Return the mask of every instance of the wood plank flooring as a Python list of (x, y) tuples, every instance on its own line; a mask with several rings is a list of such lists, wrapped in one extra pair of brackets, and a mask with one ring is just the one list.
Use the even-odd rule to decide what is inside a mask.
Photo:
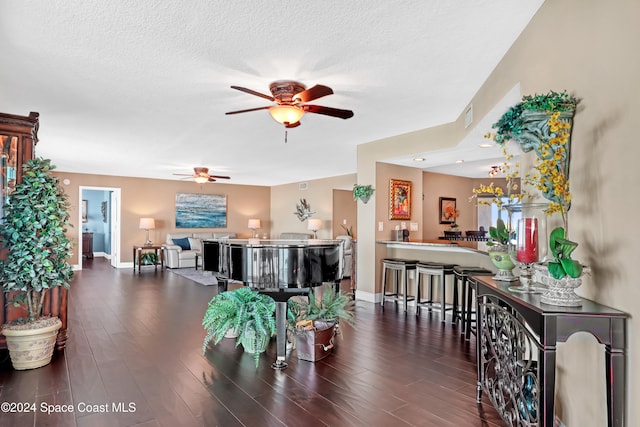
[(139, 274), (130, 270), (112, 269), (103, 258), (85, 261), (85, 269), (77, 273), (70, 293), (69, 312), (69, 338), (66, 350), (55, 355), (51, 365), (31, 371), (13, 371), (5, 351), (0, 366), (0, 401), (29, 405), (18, 412), (0, 412), (0, 426), (306, 426), (504, 426), (491, 405), (486, 401), (479, 405), (475, 401), (475, 346), (461, 338), (459, 330), (449, 322), (442, 324), (438, 314), (406, 315), (389, 304), (384, 312), (376, 305), (358, 301), (356, 309), (357, 325), (355, 329), (345, 326), (332, 355), (315, 363), (297, 360), (295, 352), (288, 357), (289, 368), (280, 372), (270, 368), (276, 353), (274, 340), (256, 370), (252, 358), (228, 338), (202, 355), (201, 344), (204, 337), (201, 321), (207, 303), (217, 291), (217, 287), (206, 287), (171, 273), (147, 267)]

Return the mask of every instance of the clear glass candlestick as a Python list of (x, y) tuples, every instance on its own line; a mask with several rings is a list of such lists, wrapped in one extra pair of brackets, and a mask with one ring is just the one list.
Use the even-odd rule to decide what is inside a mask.
[(516, 225), (514, 238), (510, 243), (510, 254), (514, 262), (520, 268), (520, 285), (516, 286), (512, 286), (508, 289), (514, 292), (535, 293), (541, 293), (544, 288), (538, 285), (534, 285), (533, 279), (534, 265), (543, 262), (546, 258), (548, 243), (545, 208), (547, 208), (546, 204), (523, 203), (519, 205), (514, 205), (510, 207), (513, 218)]

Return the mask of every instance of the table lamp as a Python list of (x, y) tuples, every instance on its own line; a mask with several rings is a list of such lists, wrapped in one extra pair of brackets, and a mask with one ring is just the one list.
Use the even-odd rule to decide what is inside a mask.
[(249, 219), (248, 222), (248, 228), (252, 230), (253, 230), (253, 238), (257, 238), (258, 237), (256, 229), (257, 230), (261, 228), (261, 223), (260, 219)]
[(312, 230), (314, 234), (313, 238), (317, 240), (317, 231), (321, 229), (322, 227), (322, 221), (323, 220), (310, 218), (308, 221), (308, 230)]
[(153, 244), (152, 243), (149, 238), (149, 230), (151, 229), (155, 229), (155, 220), (152, 218), (140, 218), (139, 227), (140, 229), (144, 229), (146, 232), (146, 240), (144, 244), (146, 246), (150, 246)]

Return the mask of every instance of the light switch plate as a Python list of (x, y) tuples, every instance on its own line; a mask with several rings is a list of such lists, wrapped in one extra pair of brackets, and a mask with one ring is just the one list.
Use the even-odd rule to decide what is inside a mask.
[(418, 223), (412, 222), (410, 224), (410, 231), (418, 231)]
[(379, 223), (378, 221), (378, 231), (383, 231), (384, 229), (384, 224), (381, 220)]

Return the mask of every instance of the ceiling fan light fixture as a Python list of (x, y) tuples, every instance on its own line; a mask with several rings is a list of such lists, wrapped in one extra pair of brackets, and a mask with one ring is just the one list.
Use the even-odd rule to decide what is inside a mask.
[(269, 112), (273, 119), (277, 122), (283, 124), (290, 124), (297, 123), (301, 119), (304, 114), (304, 110), (302, 108), (292, 105), (277, 105), (269, 108)]
[(195, 176), (194, 179), (195, 182), (201, 184), (206, 183), (209, 181), (209, 177), (207, 176)]

